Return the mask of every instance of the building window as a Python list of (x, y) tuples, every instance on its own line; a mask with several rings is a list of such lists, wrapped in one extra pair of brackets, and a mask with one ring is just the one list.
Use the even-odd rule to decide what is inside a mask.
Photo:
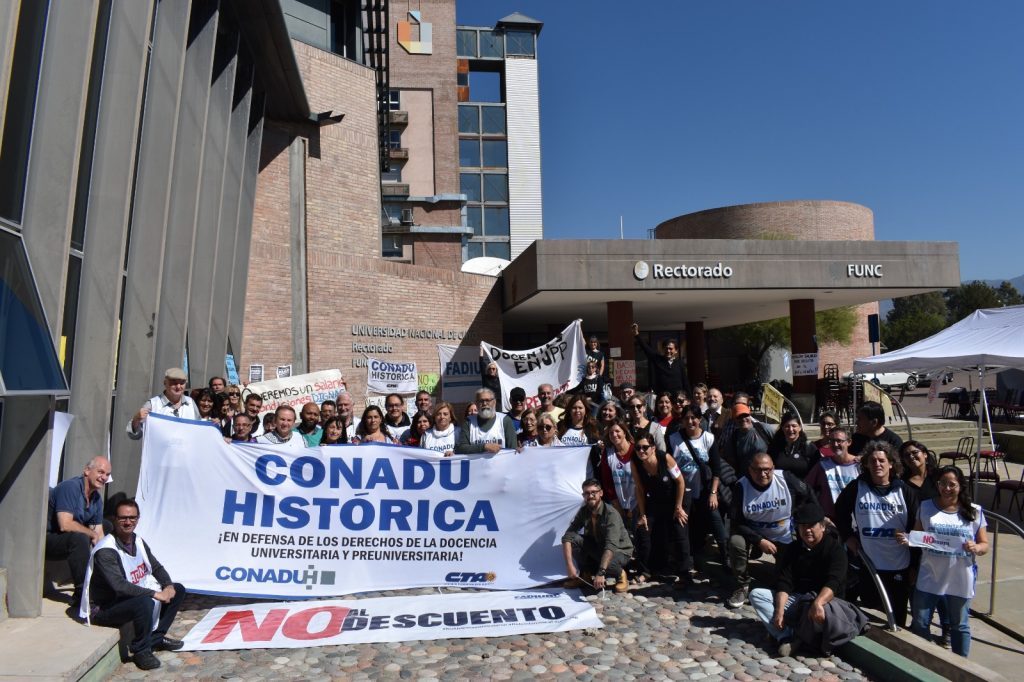
[(477, 57), (477, 31), (469, 29), (459, 29), (457, 32), (457, 57), (468, 57), (473, 58)]
[(391, 130), (389, 133), (389, 149), (402, 149), (401, 140), (401, 131), (395, 130)]
[(467, 259), (477, 258), (483, 256), (483, 242), (472, 242), (472, 241), (467, 244)]
[(482, 141), (483, 151), (482, 155), (483, 163), (482, 165), (486, 167), (499, 167), (503, 168), (507, 167), (507, 144), (505, 140), (485, 140)]
[(381, 174), (381, 178), (382, 182), (392, 182), (397, 183), (401, 182), (402, 165), (398, 163), (392, 163), (390, 169)]
[(475, 71), (471, 70), (468, 75), (469, 87), (469, 101), (478, 102), (501, 103), (502, 99), (501, 74), (493, 71)]
[(502, 58), (504, 55), (504, 45), (501, 34), (491, 31), (483, 31), (479, 33), (480, 39), (480, 56), (486, 58)]
[(473, 133), (477, 134), (480, 132), (479, 111), (479, 107), (468, 105), (461, 105), (458, 107), (459, 113), (459, 133)]
[(403, 256), (403, 241), (401, 235), (391, 234), (385, 234), (382, 239), (382, 257), (389, 258), (399, 258)]
[(459, 139), (459, 165), (462, 167), (480, 167), (480, 153), (479, 138), (471, 139)]
[(401, 110), (400, 101), (400, 90), (389, 90), (389, 100), (388, 102), (389, 110), (394, 111)]
[(510, 232), (509, 219), (509, 208), (505, 207), (495, 208), (488, 207), (484, 208), (485, 223), (484, 228), (486, 236), (509, 236)]
[(510, 255), (510, 244), (507, 242), (485, 242), (485, 255), (492, 257), (501, 258), (505, 260), (511, 260)]
[(481, 109), (481, 115), (482, 123), (481, 130), (483, 134), (503, 135), (506, 133), (505, 120), (505, 111), (503, 106), (483, 106)]
[(482, 199), (481, 195), (480, 174), (476, 173), (460, 173), (460, 192), (466, 196), (468, 202), (480, 202)]
[(334, 0), (329, 7), (330, 18), (329, 39), (331, 51), (346, 58), (363, 64), (362, 38), (363, 32), (359, 3), (348, 0)]
[(535, 56), (535, 33), (527, 31), (506, 31), (506, 51), (509, 56), (527, 56), (531, 57)]
[(474, 232), (474, 236), (483, 236), (482, 206), (469, 206), (467, 209), (467, 226), (472, 227)]
[(489, 173), (483, 173), (483, 202), (508, 202), (508, 188), (507, 175), (503, 174)]

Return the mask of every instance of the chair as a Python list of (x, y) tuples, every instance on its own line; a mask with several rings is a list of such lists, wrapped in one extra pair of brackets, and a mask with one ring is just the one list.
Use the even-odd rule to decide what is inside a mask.
[(1002, 462), (1004, 466), (1005, 479), (1010, 479), (1010, 474), (1006, 460), (1006, 456), (1005, 452), (1001, 451), (998, 445), (996, 450), (979, 450), (976, 459), (978, 470), (974, 472), (973, 478), (977, 480), (985, 480), (994, 481), (998, 484), (1001, 480), (998, 471), (998, 463)]
[(942, 406), (942, 418), (949, 418), (957, 416), (959, 403), (959, 392), (948, 392), (945, 397)]
[(1018, 505), (1018, 513), (1024, 518), (1024, 470), (1023, 468), (1020, 480), (1004, 480), (996, 483), (993, 504), (994, 508), (998, 510), (1000, 504), (1001, 492), (1004, 490), (1011, 492), (1011, 495), (1007, 511), (1011, 514), (1015, 501)]
[(959, 466), (958, 462), (967, 461), (967, 471), (969, 475), (973, 474), (974, 468), (974, 444), (975, 440), (973, 436), (964, 436), (959, 439), (956, 451), (944, 452), (938, 455), (938, 462), (941, 466), (942, 460), (947, 459), (955, 466)]

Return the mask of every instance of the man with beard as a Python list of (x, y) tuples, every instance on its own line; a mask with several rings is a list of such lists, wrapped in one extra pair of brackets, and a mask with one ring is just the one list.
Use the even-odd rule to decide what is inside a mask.
[(515, 448), (517, 444), (516, 430), (511, 418), (506, 414), (496, 411), (495, 393), (488, 388), (480, 388), (475, 395), (475, 400), (478, 410), (477, 414), (469, 416), (459, 434), (459, 438), (455, 446), (455, 454), (496, 453), (505, 448)]
[(401, 436), (411, 425), (411, 421), (405, 410), (405, 402), (401, 395), (397, 393), (391, 393), (386, 396), (385, 403), (385, 414), (383, 426), (394, 441), (399, 442)]
[(337, 416), (342, 420), (346, 432), (347, 442), (353, 442), (359, 422), (360, 420), (354, 416), (354, 401), (348, 392), (339, 394), (336, 401), (338, 410)]
[(322, 431), (320, 424), (320, 409), (315, 402), (308, 402), (303, 407), (300, 413), (300, 423), (297, 430), (302, 437), (306, 447), (315, 447), (319, 445)]
[(717, 387), (712, 387), (708, 389), (707, 398), (707, 409), (704, 414), (704, 418), (702, 426), (703, 430), (710, 431), (718, 440), (728, 418), (723, 412), (723, 397), (721, 392)]
[(584, 503), (562, 537), (563, 554), (568, 578), (564, 585), (568, 588), (576, 588), (581, 581), (592, 582), (595, 589), (602, 590), (613, 580), (615, 592), (622, 593), (628, 589), (628, 580), (625, 570), (633, 551), (633, 546), (620, 514), (612, 505), (604, 503), (602, 485), (597, 479), (589, 478), (582, 485)]

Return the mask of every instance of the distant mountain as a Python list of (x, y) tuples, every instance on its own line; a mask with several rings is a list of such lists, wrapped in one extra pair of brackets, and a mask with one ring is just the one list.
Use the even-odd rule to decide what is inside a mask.
[[(893, 309), (893, 303), (891, 299), (887, 299), (879, 302), (879, 310), (880, 318), (884, 321), (889, 311)], [(1024, 294), (1024, 275), (1008, 280), (1020, 293)], [(1000, 286), (1004, 280), (999, 279), (993, 280), (982, 280), (991, 286), (996, 287)], [(969, 283), (969, 281), (965, 281), (964, 284)]]

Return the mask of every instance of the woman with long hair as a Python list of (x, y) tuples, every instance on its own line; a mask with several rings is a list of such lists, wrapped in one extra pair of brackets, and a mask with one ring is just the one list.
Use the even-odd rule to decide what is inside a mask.
[(951, 541), (953, 552), (927, 548), (923, 550), (914, 593), (912, 611), (912, 631), (926, 639), (930, 638), (930, 626), (933, 611), (940, 602), (944, 602), (949, 620), (951, 647), (954, 653), (964, 657), (968, 657), (971, 636), (969, 621), (970, 602), (975, 593), (976, 571), (976, 557), (985, 554), (989, 547), (984, 513), (979, 505), (972, 503), (968, 483), (960, 470), (953, 466), (945, 466), (934, 471), (938, 496), (921, 503), (914, 529)]
[(433, 411), (433, 426), (424, 433), (420, 441), (420, 447), (441, 453), (447, 457), (453, 454), (459, 431), (454, 421), (454, 409), (450, 403), (442, 401), (436, 404)]
[(674, 419), (673, 410), (674, 395), (670, 392), (665, 391), (660, 393), (656, 396), (654, 408), (654, 415), (653, 419), (658, 422), (661, 426), (667, 429)]
[(903, 441), (899, 451), (900, 459), (903, 466), (902, 480), (910, 486), (917, 494), (920, 501), (926, 500), (936, 497), (939, 493), (934, 481), (933, 474), (937, 467), (937, 461), (935, 456), (928, 448), (918, 441), (914, 440)]
[(832, 455), (831, 442), (831, 431), (839, 425), (837, 414), (833, 411), (829, 410), (823, 410), (818, 417), (820, 436), (814, 443), (823, 457), (829, 457)]
[(678, 586), (683, 587), (691, 582), (690, 573), (693, 563), (689, 547), (688, 529), (690, 501), (684, 478), (672, 456), (657, 450), (650, 435), (643, 431), (634, 441), (635, 457), (631, 460), (632, 476), (636, 489), (637, 508), (636, 537), (636, 558), (642, 569), (637, 582), (644, 582), (653, 575), (674, 575)]
[(330, 417), (324, 424), (321, 432), (319, 445), (322, 446), (344, 444), (348, 442), (346, 430), (343, 420), (338, 417)]
[(636, 489), (630, 464), (634, 454), (633, 437), (625, 423), (620, 421), (611, 424), (607, 429), (604, 437), (605, 449), (599, 467), (599, 479), (604, 490), (604, 501), (611, 504), (619, 511), (627, 528), (632, 530), (635, 525)]
[(599, 440), (597, 423), (592, 414), (592, 407), (586, 396), (576, 395), (570, 398), (558, 424), (558, 437), (562, 444), (569, 446), (581, 446), (592, 445)]
[(376, 405), (368, 405), (364, 410), (361, 420), (356, 430), (356, 437), (355, 441), (359, 443), (393, 443), (395, 442), (384, 428), (384, 412)]
[(216, 402), (214, 393), (207, 388), (199, 389), (197, 396), (194, 400), (196, 406), (199, 419), (203, 421), (207, 421), (220, 422), (220, 416), (219, 411), (215, 411), (215, 406)]
[(419, 447), (423, 435), (432, 428), (433, 424), (431, 415), (427, 411), (419, 410), (411, 418), (409, 428), (402, 433), (399, 439), (400, 444), (416, 447)]
[(638, 438), (643, 433), (650, 435), (653, 443), (660, 453), (668, 452), (665, 437), (665, 429), (657, 422), (650, 420), (646, 415), (647, 406), (642, 396), (634, 395), (625, 401), (625, 407), (630, 428), (634, 438)]
[(816, 446), (808, 441), (799, 418), (795, 413), (788, 412), (783, 415), (779, 426), (772, 438), (767, 450), (773, 460), (776, 470), (789, 471), (801, 479), (805, 478), (814, 466), (821, 459), (821, 454)]
[[(865, 446), (861, 459), (861, 476), (847, 486), (836, 501), (836, 525), (852, 556), (866, 555), (874, 565), (889, 598), (896, 624), (906, 627), (911, 563), (911, 551), (901, 539), (915, 524), (918, 511), (918, 499), (914, 491), (899, 478), (902, 466), (891, 445), (883, 441), (871, 441)], [(861, 599), (871, 606), (880, 606), (881, 600), (874, 590), (872, 580), (866, 569), (862, 569), (860, 577)]]

